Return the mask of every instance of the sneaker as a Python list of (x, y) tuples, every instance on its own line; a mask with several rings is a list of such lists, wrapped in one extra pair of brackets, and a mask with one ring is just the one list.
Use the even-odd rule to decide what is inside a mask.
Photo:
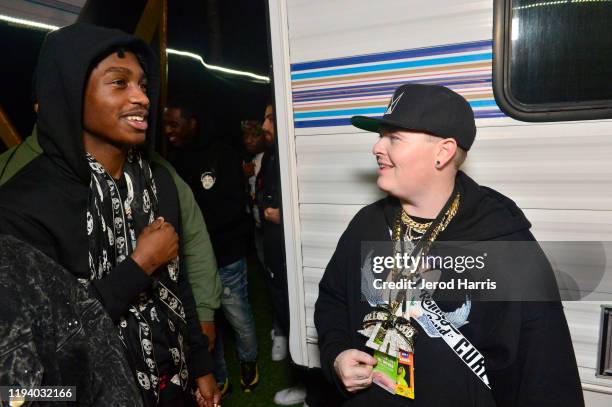
[(278, 336), (274, 335), (274, 331), (273, 329), (271, 334), (272, 340), (272, 344), (271, 357), (272, 361), (280, 361), (284, 360), (287, 356), (288, 352), (288, 340), (286, 336)]
[(241, 380), (241, 385), (244, 392), (251, 392), (255, 388), (259, 381), (258, 368), (256, 362), (240, 362)]
[(232, 390), (229, 382), (229, 378), (226, 378), (225, 382), (216, 384), (218, 388), (221, 392), (221, 395), (222, 399), (230, 395)]
[(306, 388), (299, 386), (284, 389), (279, 391), (275, 394), (274, 399), (275, 404), (280, 405), (291, 405), (305, 402), (306, 394)]

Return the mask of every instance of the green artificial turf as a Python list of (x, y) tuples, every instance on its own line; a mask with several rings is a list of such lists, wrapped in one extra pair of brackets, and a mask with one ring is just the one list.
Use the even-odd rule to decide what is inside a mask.
[[(285, 361), (277, 362), (271, 361), (270, 355), (272, 343), (270, 335), (272, 327), (272, 308), (265, 284), (263, 272), (256, 261), (250, 260), (248, 264), (248, 274), (249, 298), (255, 317), (258, 345), (258, 352), (259, 384), (252, 393), (243, 393), (240, 384), (240, 368), (236, 353), (233, 331), (226, 321), (218, 317), (217, 329), (223, 329), (225, 357), (233, 392), (222, 400), (222, 407), (265, 406), (276, 406), (273, 401), (275, 393), (280, 390), (297, 384), (293, 375), (294, 368), (291, 367), (290, 356)], [(301, 402), (295, 406), (301, 406)]]

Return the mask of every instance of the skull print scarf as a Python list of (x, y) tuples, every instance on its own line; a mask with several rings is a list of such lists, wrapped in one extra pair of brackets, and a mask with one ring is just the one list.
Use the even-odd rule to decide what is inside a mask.
[[(120, 319), (118, 330), (146, 406), (154, 406), (159, 402), (160, 382), (159, 355), (166, 355), (163, 374), (168, 376), (167, 385), (180, 387), (183, 392), (187, 389), (188, 373), (185, 358), (184, 339), (186, 335), (185, 313), (178, 297), (178, 257), (151, 276), (154, 280), (151, 288), (140, 294)], [(124, 260), (134, 251), (138, 233), (157, 218), (158, 210), (157, 192), (151, 169), (138, 152), (132, 151), (127, 156), (123, 175), (128, 192), (122, 197), (117, 183), (90, 154), (86, 155), (91, 171), (87, 216), (87, 232), (89, 245), (89, 260), (90, 280), (101, 279), (113, 272), (113, 268)]]

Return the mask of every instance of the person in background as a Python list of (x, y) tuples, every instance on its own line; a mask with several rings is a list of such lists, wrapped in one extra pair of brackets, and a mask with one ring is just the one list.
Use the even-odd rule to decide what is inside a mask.
[[(273, 344), (271, 355), (273, 361), (279, 361), (285, 359), (288, 355), (288, 338), (290, 330), (289, 301), (288, 293), (284, 238), (282, 228), (282, 209), (280, 177), (277, 157), (274, 107), (271, 103), (266, 106), (262, 127), (264, 131), (266, 148), (262, 161), (262, 167), (257, 178), (257, 197), (264, 235), (264, 257), (268, 280), (268, 285), (274, 309), (272, 338)], [(316, 368), (310, 369), (294, 365), (294, 374), (298, 385), (280, 390), (274, 395), (274, 402), (279, 405), (292, 405), (304, 402), (304, 406), (316, 407), (333, 406), (338, 405), (339, 396), (335, 388), (327, 383), (320, 369)]]
[(276, 150), (275, 120), (272, 103), (266, 106), (262, 127), (265, 138), (265, 151), (262, 158), (261, 168), (256, 178), (256, 202), (263, 231), (264, 263), (266, 270), (267, 282), (274, 309), (272, 338), (273, 344), (271, 355), (273, 361), (280, 361), (286, 358), (288, 353), (289, 314), (287, 287), (287, 276), (282, 222), (281, 192), (279, 172)]
[[(236, 336), (237, 350), (241, 368), (241, 386), (245, 392), (253, 391), (259, 380), (259, 375), (257, 367), (257, 343), (254, 320), (248, 297), (246, 255), (248, 235), (248, 220), (245, 210), (247, 203), (244, 191), (244, 178), (241, 157), (237, 152), (214, 138), (216, 134), (209, 120), (200, 120), (186, 97), (179, 96), (169, 102), (164, 115), (163, 131), (171, 146), (168, 159), (191, 188), (205, 219), (217, 261), (219, 274), (223, 288), (221, 299), (221, 307)], [(219, 335), (214, 350), (215, 374), (223, 392), (227, 392), (230, 387), (224, 358), (222, 342)]]
[(260, 215), (256, 200), (256, 180), (261, 168), (261, 164), (264, 152), (266, 148), (265, 139), (265, 133), (258, 122), (254, 121), (242, 121), (241, 126), (244, 144), (247, 156), (243, 165), (244, 173), (247, 183), (249, 202), (247, 206), (247, 212), (252, 214), (254, 225), (253, 231), (254, 243), (258, 259), (261, 266), (264, 267), (263, 233)]

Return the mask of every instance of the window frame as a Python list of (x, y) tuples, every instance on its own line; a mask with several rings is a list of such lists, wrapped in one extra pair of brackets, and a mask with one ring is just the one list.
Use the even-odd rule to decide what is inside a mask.
[(510, 35), (512, 12), (512, 0), (494, 0), (493, 21), (493, 91), (496, 102), (502, 111), (509, 116), (515, 119), (526, 122), (545, 122), (564, 121), (608, 119), (612, 118), (612, 101), (581, 102), (572, 104), (562, 103), (555, 103), (534, 105), (524, 104), (515, 99), (511, 93), (509, 80), (510, 64), (510, 46), (511, 42)]
[(599, 378), (604, 378), (612, 381), (612, 369), (607, 364), (612, 356), (612, 347), (609, 348), (612, 338), (610, 335), (612, 335), (612, 305), (601, 305), (600, 331), (598, 345), (598, 350), (595, 376)]

